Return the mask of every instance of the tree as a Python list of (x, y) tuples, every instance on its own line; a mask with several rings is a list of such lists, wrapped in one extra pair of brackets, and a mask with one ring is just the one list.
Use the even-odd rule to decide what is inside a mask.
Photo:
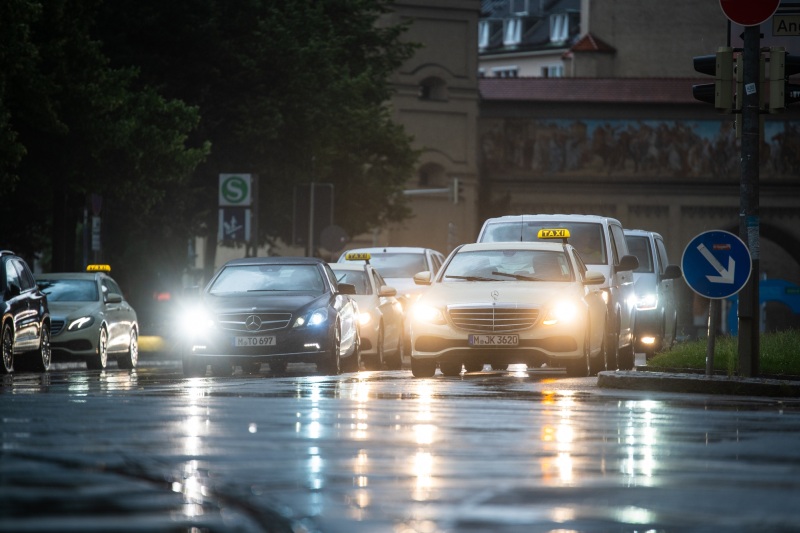
[(417, 158), (403, 129), (392, 122), (386, 107), (390, 96), (388, 78), (416, 48), (399, 40), (404, 27), (383, 27), (378, 22), (390, 4), (384, 0), (253, 0), (242, 2), (216, 0), (119, 0), (104, 5), (97, 32), (113, 65), (120, 68), (135, 66), (141, 71), (140, 82), (200, 109), (201, 119), (196, 137), (211, 141), (211, 154), (194, 175), (193, 186), (204, 193), (195, 211), (198, 230), (216, 234), (217, 179), (220, 172), (253, 172), (260, 175), (261, 243), (291, 235), (291, 202), (294, 185), (312, 180), (335, 183), (337, 222), (353, 234), (390, 222), (404, 220), (410, 213), (401, 192)]

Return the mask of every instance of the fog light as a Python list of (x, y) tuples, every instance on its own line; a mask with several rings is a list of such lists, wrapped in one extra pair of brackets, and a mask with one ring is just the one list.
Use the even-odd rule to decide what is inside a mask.
[(645, 336), (640, 339), (642, 343), (647, 345), (651, 345), (655, 343), (655, 337), (651, 336)]

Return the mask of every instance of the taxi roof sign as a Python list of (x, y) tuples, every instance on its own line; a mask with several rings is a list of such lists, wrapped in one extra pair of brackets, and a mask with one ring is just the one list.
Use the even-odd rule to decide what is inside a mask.
[(110, 272), (111, 270), (110, 265), (104, 264), (89, 264), (86, 268), (86, 272)]
[(564, 228), (544, 228), (539, 230), (537, 235), (538, 239), (566, 239), (570, 237), (570, 233), (568, 229)]
[(354, 261), (358, 260), (369, 261), (371, 258), (371, 254), (367, 252), (350, 252), (345, 255), (345, 259), (349, 261)]

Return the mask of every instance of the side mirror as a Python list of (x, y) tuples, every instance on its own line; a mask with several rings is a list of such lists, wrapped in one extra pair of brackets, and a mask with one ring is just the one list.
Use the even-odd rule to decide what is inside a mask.
[(397, 295), (397, 291), (396, 288), (389, 286), (384, 285), (380, 287), (378, 295), (381, 297), (393, 297)]
[(615, 272), (626, 271), (631, 271), (636, 270), (639, 266), (639, 262), (637, 257), (633, 255), (626, 255), (621, 257), (619, 264), (615, 268)]
[(677, 265), (671, 264), (666, 267), (664, 272), (661, 276), (661, 280), (670, 279), (676, 279), (682, 277), (682, 269)]
[(415, 274), (413, 278), (416, 285), (430, 285), (432, 281), (432, 273), (429, 271), (425, 271)]
[(356, 295), (356, 289), (355, 285), (346, 283), (338, 283), (338, 293), (348, 295)]
[(105, 300), (107, 304), (108, 303), (114, 303), (112, 304), (121, 303), (123, 300), (122, 295), (121, 295), (117, 293), (109, 292), (106, 296)]
[(603, 273), (598, 271), (593, 271), (589, 270), (584, 273), (584, 285), (592, 285), (603, 284), (605, 281), (605, 277)]

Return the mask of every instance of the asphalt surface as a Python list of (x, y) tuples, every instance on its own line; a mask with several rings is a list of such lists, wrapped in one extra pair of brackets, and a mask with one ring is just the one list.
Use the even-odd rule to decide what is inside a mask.
[(749, 378), (716, 374), (708, 376), (702, 373), (671, 371), (656, 371), (643, 366), (631, 371), (605, 371), (598, 374), (597, 387), (613, 389), (646, 390), (665, 392), (757, 396), (785, 397), (800, 398), (800, 377), (788, 375), (786, 379), (771, 377), (753, 377)]

